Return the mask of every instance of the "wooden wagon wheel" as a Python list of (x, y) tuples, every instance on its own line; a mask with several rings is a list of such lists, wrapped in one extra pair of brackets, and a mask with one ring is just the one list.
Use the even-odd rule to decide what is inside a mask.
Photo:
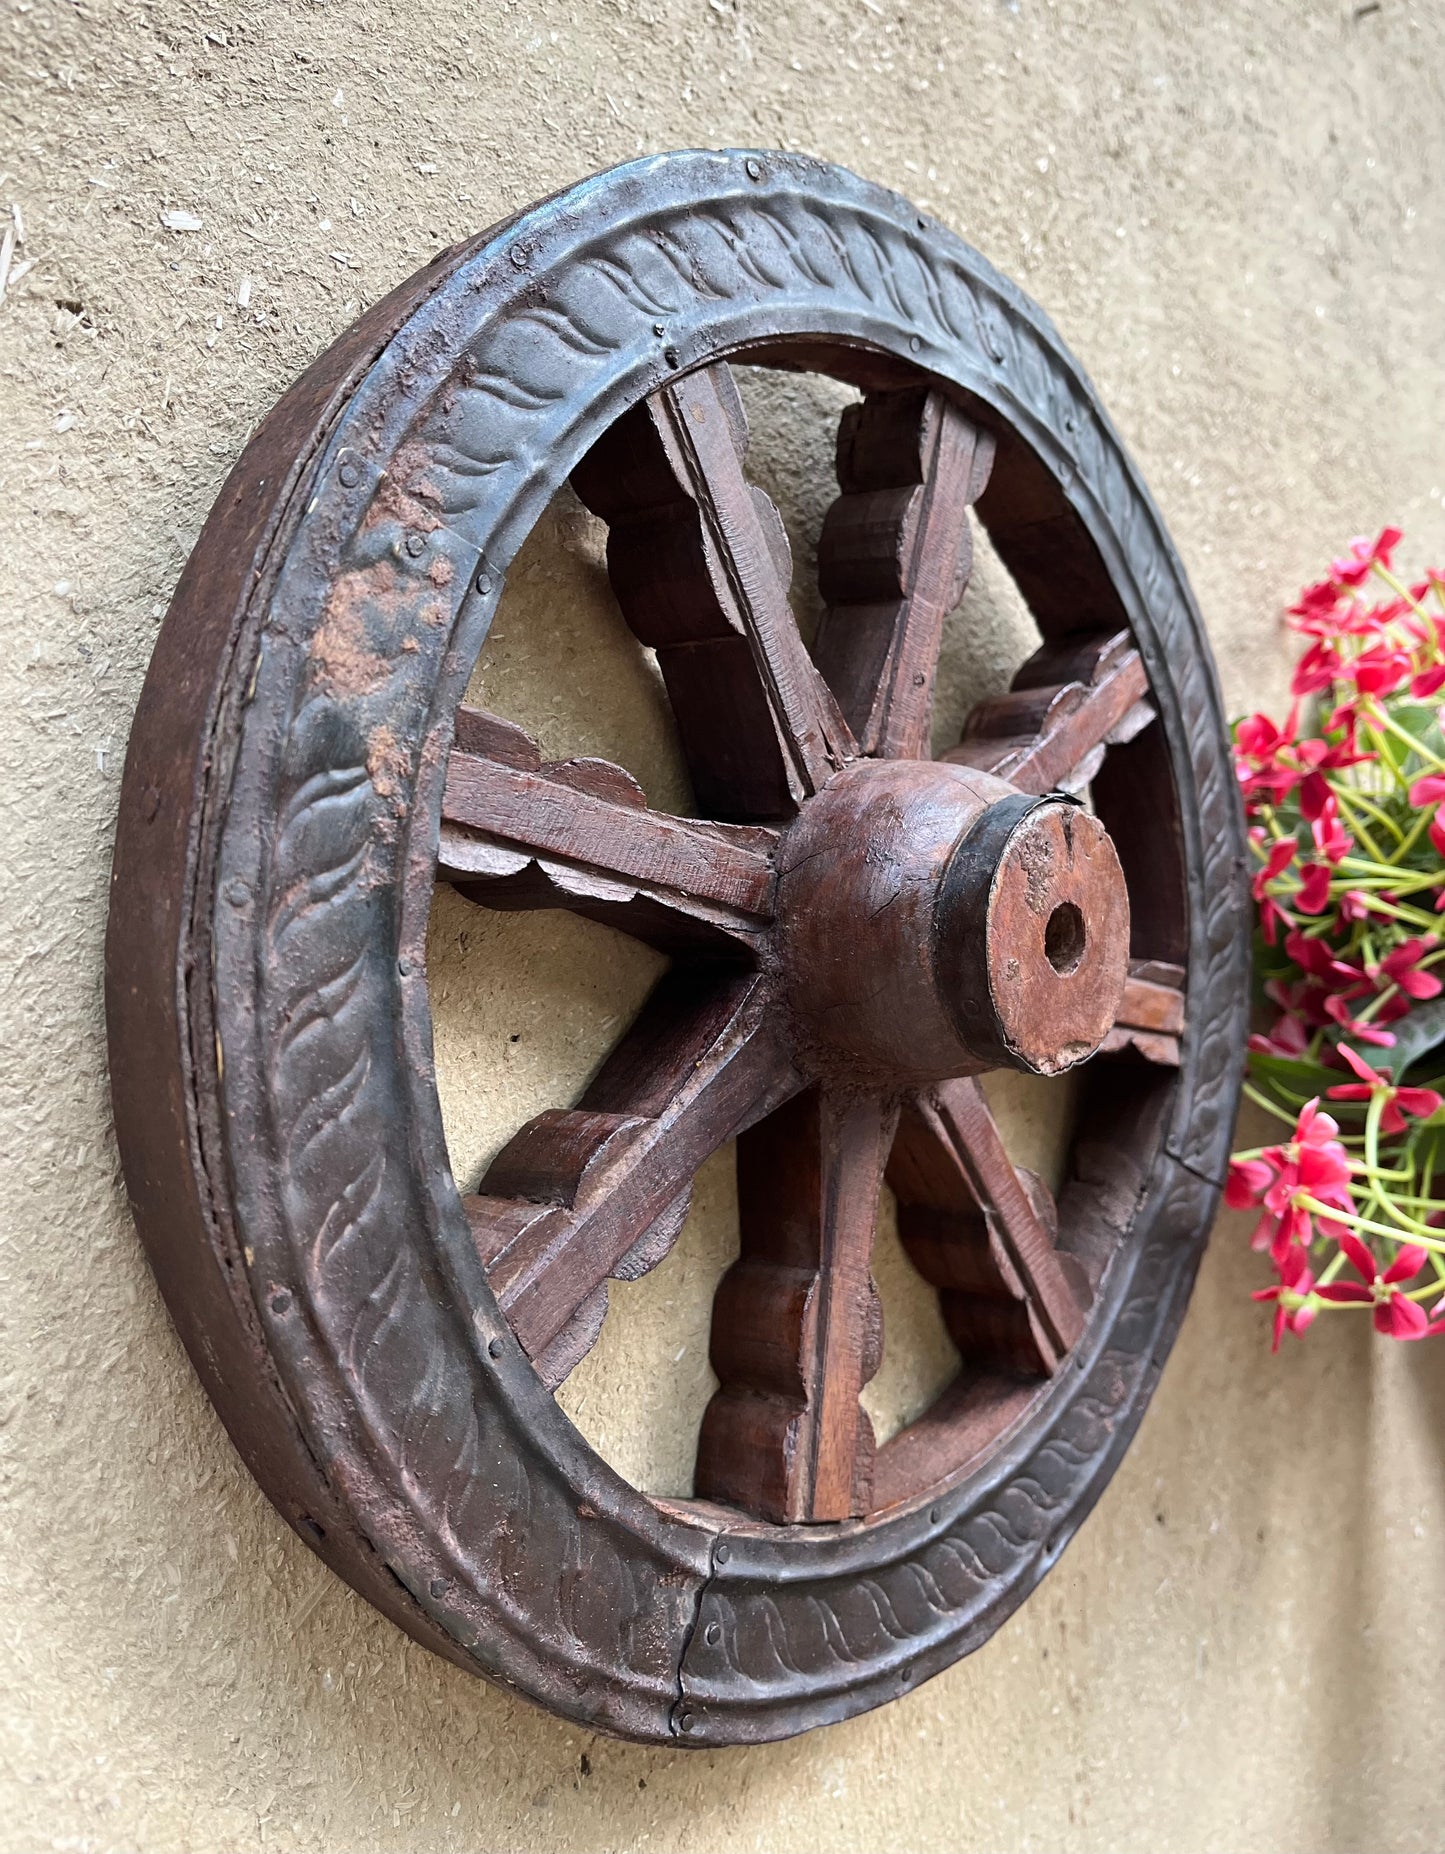
[[(1146, 493), (1084, 379), (1038, 311), (966, 246), (904, 202), (825, 164), (780, 155), (678, 154), (606, 174), (443, 256), (352, 328), (267, 418), (226, 487), (177, 591), (138, 713), (125, 780), (108, 953), (113, 1092), (139, 1228), (195, 1365), (249, 1465), (285, 1517), (342, 1575), (425, 1644), (591, 1726), (639, 1739), (718, 1744), (779, 1736), (877, 1704), (983, 1641), (1052, 1563), (1120, 1459), (1179, 1322), (1225, 1167), (1246, 1001), (1241, 832), (1210, 657), (1181, 569)], [(670, 971), (581, 1099), (530, 1120), (462, 1201), (448, 1165), (433, 1077), (423, 949), (434, 880), (494, 908), (570, 907), (670, 953)], [(459, 703), (512, 556), (566, 479), (609, 527), (608, 569), (627, 624), (658, 656), (697, 798), (698, 819), (655, 812), (623, 769), (591, 759), (547, 763), (522, 729)], [(597, 1337), (610, 1279), (642, 1274), (673, 1244), (699, 1162), (737, 1137), (742, 1247), (714, 1302), (712, 1356), (721, 1383), (702, 1424), (695, 1500), (650, 1500), (598, 1459), (549, 1395)], [(811, 654), (790, 617), (788, 548), (775, 507), (746, 478), (746, 430), (727, 360), (827, 372), (859, 389), (838, 433), (839, 488), (818, 547), (826, 618)], [(881, 1355), (868, 1252), (886, 1174), (909, 1256), (938, 1293), (965, 1368), (927, 1415), (877, 1450), (858, 1396)], [(970, 507), (1024, 594), (1045, 642), (939, 762), (927, 756), (940, 627), (968, 577)], [(977, 1078), (998, 1065), (1052, 1074), (1085, 1061), (1080, 1122), (1061, 1198), (1009, 1161)]]

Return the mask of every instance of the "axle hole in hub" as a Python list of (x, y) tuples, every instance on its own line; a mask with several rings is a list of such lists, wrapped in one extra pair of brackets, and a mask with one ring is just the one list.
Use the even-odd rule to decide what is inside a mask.
[(1061, 975), (1070, 974), (1076, 969), (1084, 953), (1086, 938), (1084, 920), (1080, 910), (1073, 902), (1063, 902), (1054, 909), (1047, 922), (1045, 932), (1045, 954), (1054, 970)]

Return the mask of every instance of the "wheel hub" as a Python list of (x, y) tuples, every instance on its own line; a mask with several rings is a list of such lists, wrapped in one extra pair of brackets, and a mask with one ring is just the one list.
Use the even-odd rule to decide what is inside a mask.
[(1048, 1075), (1070, 1068), (1093, 1054), (1116, 1020), (1127, 979), (1130, 907), (1120, 862), (1103, 824), (1071, 798), (1027, 795), (988, 773), (942, 762), (862, 762), (844, 769), (804, 809), (780, 849), (779, 940), (788, 994), (812, 1057), (822, 1071), (861, 1064), (885, 1080), (935, 1080), (1001, 1065)]

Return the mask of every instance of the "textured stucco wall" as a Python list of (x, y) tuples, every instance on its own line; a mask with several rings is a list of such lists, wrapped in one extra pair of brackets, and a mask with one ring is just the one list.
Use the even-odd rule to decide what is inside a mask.
[[(1445, 553), (1439, 410), (1445, 347), (1445, 13), (1431, 0), (1344, 4), (871, 0), (514, 5), (346, 0), (282, 7), (6, 0), (0, 19), (0, 203), (20, 206), (28, 271), (0, 308), (0, 1528), (0, 1846), (9, 1848), (706, 1849), (1419, 1849), (1439, 1845), (1439, 1618), (1409, 1600), (1440, 1567), (1445, 1355), (1422, 1348), (1385, 1357), (1352, 1323), (1271, 1364), (1244, 1297), (1259, 1271), (1226, 1221), (1141, 1438), (1058, 1572), (981, 1653), (880, 1713), (781, 1747), (723, 1755), (646, 1752), (587, 1737), (470, 1681), (412, 1646), (331, 1577), (274, 1517), (236, 1462), (171, 1332), (124, 1209), (106, 1103), (99, 952), (123, 742), (160, 614), (210, 501), (254, 422), (307, 360), (369, 302), (445, 243), (598, 166), (668, 145), (786, 145), (821, 153), (923, 200), (1038, 296), (1081, 356), (1142, 463), (1196, 582), (1233, 707), (1280, 692), (1279, 601), (1339, 538), (1390, 516)], [(563, 923), (524, 930), (440, 903), (432, 943), (440, 1074), (458, 1173), (472, 1173), (509, 1124), (574, 1083), (647, 980), (647, 956)], [(681, 795), (657, 694), (596, 595), (595, 532), (560, 506), (521, 560), (482, 684), (559, 749), (615, 751), (664, 803)], [(685, 1268), (653, 1276), (568, 1394), (576, 1419), (628, 1469), (660, 1486), (685, 1474), (688, 1412), (706, 1392), (697, 1284), (726, 1252), (731, 1182), (723, 1160), (705, 1173)], [(802, 534), (822, 492), (824, 398), (757, 392), (759, 467)], [(950, 638), (951, 714), (1011, 660), (1020, 621), (986, 561), (968, 635)], [(940, 1359), (901, 1273), (892, 1290), (921, 1362), (878, 1392), (903, 1410)], [(1048, 1159), (1037, 1101), (1009, 1112), (1013, 1137)], [(647, 1357), (676, 1366), (676, 1397), (647, 1397)], [(196, 213), (199, 233), (162, 232), (165, 208)]]

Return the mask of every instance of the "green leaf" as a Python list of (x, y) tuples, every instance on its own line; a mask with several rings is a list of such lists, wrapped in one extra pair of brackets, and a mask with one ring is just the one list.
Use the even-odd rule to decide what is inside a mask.
[(1275, 1056), (1251, 1051), (1248, 1058), (1251, 1074), (1258, 1079), (1274, 1083), (1304, 1098), (1323, 1093), (1324, 1089), (1341, 1079), (1341, 1071), (1327, 1069), (1317, 1062)]
[(1411, 702), (1392, 701), (1389, 706), (1390, 717), (1411, 734), (1429, 750), (1438, 748), (1440, 738), (1436, 705)]
[(1364, 1053), (1372, 1065), (1382, 1069), (1394, 1079), (1399, 1078), (1414, 1063), (1445, 1044), (1445, 993), (1436, 998), (1416, 1004), (1405, 1017), (1395, 1020), (1389, 1027), (1396, 1037), (1395, 1045), (1388, 1048), (1372, 1048)]

